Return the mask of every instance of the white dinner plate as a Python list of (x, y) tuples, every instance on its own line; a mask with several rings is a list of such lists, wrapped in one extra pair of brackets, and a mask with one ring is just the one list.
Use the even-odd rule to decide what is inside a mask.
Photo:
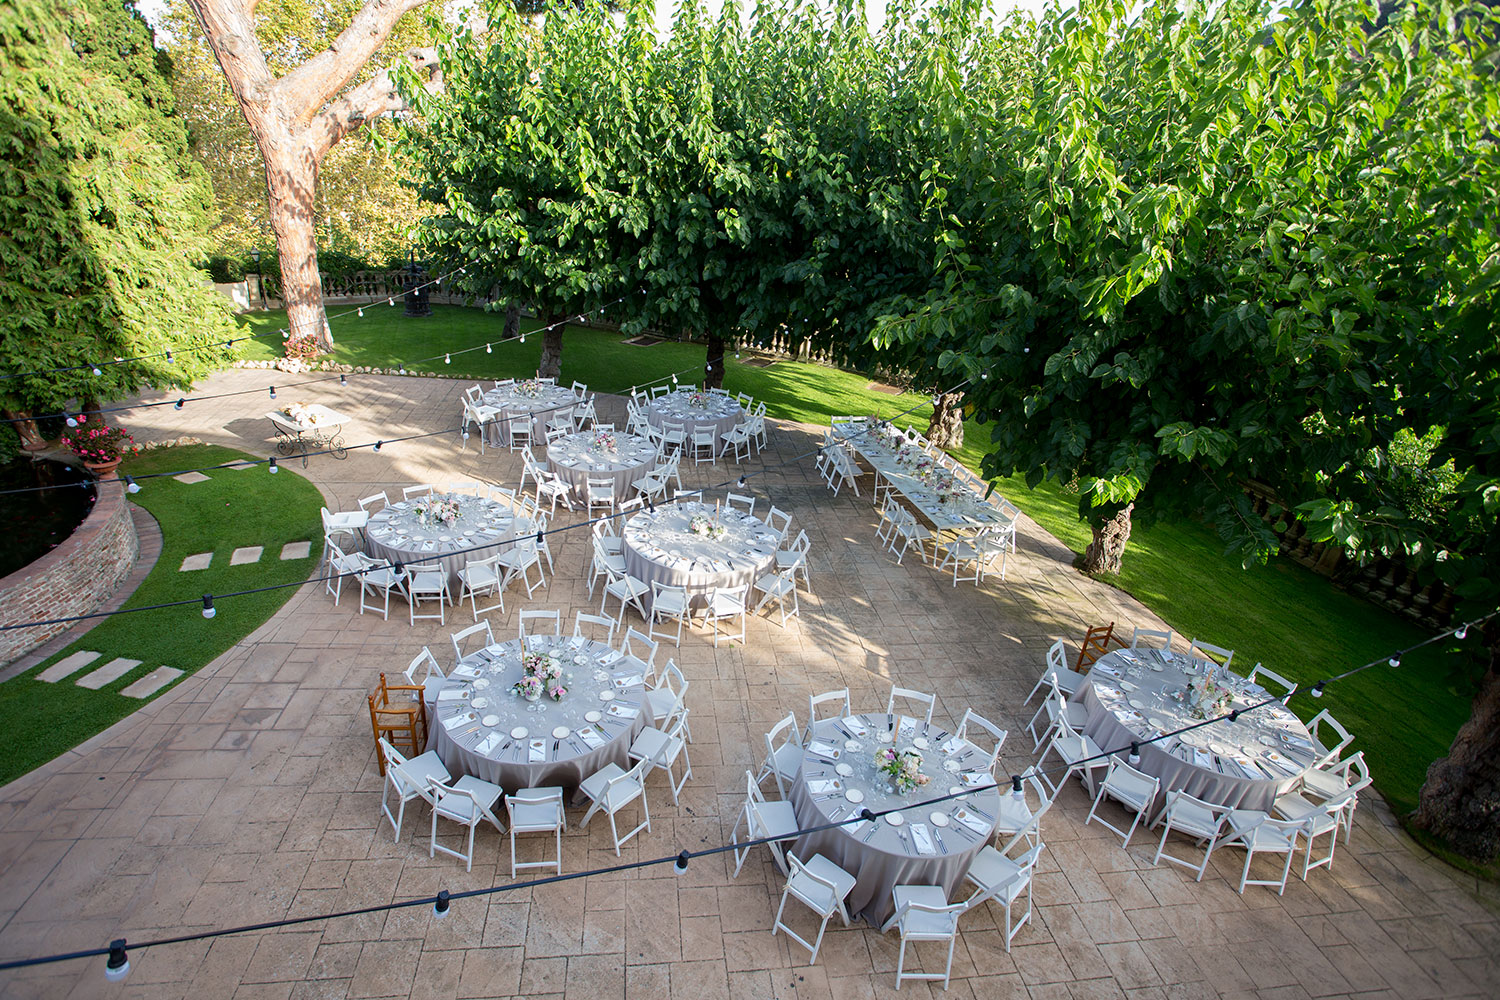
[(602, 720), (602, 714), (598, 711), (592, 710), (584, 714), (585, 722), (596, 723)]
[(1218, 743), (1210, 742), (1208, 745), (1208, 749), (1213, 753), (1220, 756), (1226, 756), (1228, 752), (1225, 747)]
[(1145, 709), (1146, 707), (1145, 703), (1141, 700), (1132, 698), (1128, 700), (1129, 706), (1136, 709), (1141, 710)]
[(949, 817), (945, 812), (935, 811), (930, 814), (929, 819), (935, 826), (942, 827), (946, 827), (949, 823)]
[(588, 657), (582, 654), (574, 655), (573, 662), (577, 665), (585, 665), (588, 661)]
[(899, 812), (892, 812), (885, 816), (886, 821), (893, 826), (901, 826), (904, 822), (904, 816)]
[(853, 775), (854, 771), (853, 767), (846, 763), (839, 763), (835, 765), (835, 771), (840, 775), (847, 777)]
[(510, 736), (514, 739), (524, 739), (528, 734), (528, 729), (522, 725), (511, 729)]
[(844, 745), (846, 750), (853, 751), (858, 751), (862, 749), (862, 745), (859, 741), (852, 739), (845, 741)]
[(570, 729), (565, 726), (557, 726), (552, 732), (552, 736), (556, 739), (566, 738), (570, 733)]
[(894, 734), (889, 731), (878, 733), (877, 740), (882, 743), (892, 743), (894, 740)]
[(1267, 747), (1274, 747), (1277, 745), (1277, 741), (1272, 737), (1268, 735), (1263, 735), (1258, 738), (1258, 742)]
[(958, 761), (949, 759), (943, 762), (943, 768), (949, 772), (956, 773), (962, 770), (962, 766)]
[(483, 709), (489, 706), (487, 698), (481, 697), (476, 697), (471, 699), (471, 706), (476, 709)]
[(499, 715), (491, 714), (483, 717), (481, 721), (484, 726), (492, 728), (499, 724), (500, 720)]
[(914, 746), (920, 749), (928, 749), (928, 740), (924, 737), (915, 737), (912, 742)]
[(606, 702), (614, 700), (616, 694), (611, 690), (604, 690), (599, 693), (599, 700)]
[(858, 803), (863, 801), (864, 797), (863, 793), (859, 789), (849, 788), (844, 793), (847, 800), (853, 803)]
[(1165, 732), (1167, 728), (1167, 724), (1157, 717), (1152, 716), (1147, 719), (1149, 724), (1160, 732)]

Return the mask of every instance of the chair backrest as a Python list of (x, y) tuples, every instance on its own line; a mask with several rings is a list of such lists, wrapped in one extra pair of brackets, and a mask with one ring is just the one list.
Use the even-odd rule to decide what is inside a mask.
[(1114, 623), (1111, 622), (1104, 626), (1092, 626), (1088, 628), (1082, 642), (1074, 669), (1081, 672), (1106, 652), (1111, 642), (1119, 642), (1114, 633)]
[(787, 550), (793, 552), (797, 552), (805, 555), (810, 550), (810, 541), (805, 530), (801, 530)]
[(384, 736), (377, 738), (379, 752), (381, 753), (385, 766), (385, 772), (388, 779), (394, 781), (400, 781), (399, 777), (395, 772), (398, 767), (407, 762), (408, 758), (399, 752)]
[(1273, 682), (1282, 688), (1285, 693), (1282, 697), (1283, 704), (1297, 691), (1298, 685), (1279, 674), (1266, 668), (1258, 662), (1250, 672), (1247, 679), (1252, 682), (1257, 682), (1259, 678), (1264, 678)]
[[(811, 870), (799, 859), (793, 851), (787, 850), (786, 855), (789, 867), (788, 882), (800, 882), (804, 891), (795, 894), (820, 914), (832, 913), (838, 902), (839, 895), (834, 883)], [(814, 898), (808, 898), (806, 890), (813, 887), (807, 885), (808, 881), (819, 887)]]
[(783, 539), (790, 526), (792, 515), (772, 505), (765, 519), (766, 523)]
[(919, 702), (926, 705), (926, 713), (924, 721), (930, 724), (935, 704), (935, 695), (893, 685), (888, 701), (887, 714), (894, 714), (897, 698)]
[[(1322, 710), (1307, 723), (1307, 727), (1316, 745), (1324, 749), (1324, 756), (1318, 761), (1320, 765), (1337, 759), (1341, 753), (1353, 740), (1354, 736), (1344, 727), (1326, 710)], [(1326, 740), (1322, 734), (1323, 727), (1331, 728), (1338, 738), (1336, 742)]]
[[(374, 513), (383, 508), (389, 503), (386, 493), (381, 491), (359, 500), (357, 505), (368, 513)], [(378, 501), (381, 506), (375, 510), (370, 510), (370, 506)]]
[(664, 689), (671, 692), (679, 705), (684, 705), (684, 699), (690, 685), (673, 659), (669, 659), (660, 673), (659, 689)]
[(992, 773), (1008, 732), (967, 708), (957, 731), (957, 735), (974, 743), (973, 739), (969, 734), (969, 727), (971, 723), (989, 735), (993, 742), (991, 753), (990, 769)]
[(464, 648), (465, 642), (468, 638), (477, 634), (484, 633), (484, 646), (492, 645), (494, 641), (492, 629), (488, 618), (450, 635), (457, 661), (462, 661), (466, 655)]
[(620, 648), (621, 652), (627, 656), (632, 656), (641, 661), (646, 667), (646, 675), (648, 683), (653, 679), (656, 672), (655, 660), (660, 644), (634, 627), (629, 627)]
[(754, 508), (756, 503), (756, 498), (749, 496), (728, 492), (725, 503), (726, 507), (737, 509), (743, 509), (745, 513), (753, 515)]
[(518, 617), (518, 638), (525, 640), (528, 636), (549, 634), (544, 628), (531, 628), (533, 622), (542, 627), (550, 622), (551, 626), (550, 634), (556, 637), (561, 635), (560, 611), (555, 610), (521, 610)]
[[(544, 829), (559, 829), (564, 821), (564, 812), (561, 788), (549, 787), (547, 788), (525, 788), (509, 793), (505, 797), (505, 805), (508, 818), (512, 827), (516, 826), (515, 811), (517, 807), (530, 806), (543, 806), (554, 803), (557, 807), (554, 823)], [(537, 832), (544, 828), (532, 817), (528, 817), (525, 826), (529, 831)]]
[(984, 885), (981, 891), (977, 892), (963, 903), (966, 909), (971, 909), (986, 902), (1000, 892), (1014, 885), (1018, 891), (1032, 879), (1043, 845), (1040, 841), (1015, 860), (1015, 866), (1004, 878), (992, 885)]
[(554, 443), (558, 440), (568, 435), (571, 431), (566, 427), (562, 427), (554, 424), (548, 426), (545, 432), (545, 439), (548, 444)]
[(600, 627), (606, 629), (607, 635), (603, 641), (608, 645), (612, 645), (615, 632), (619, 623), (612, 617), (605, 615), (596, 615), (580, 611), (576, 613), (572, 633), (575, 637), (580, 636), (591, 639), (583, 630), (583, 626)]
[[(409, 685), (425, 685), (426, 680), (434, 676), (442, 679), (446, 676), (427, 646), (423, 646), (420, 653), (415, 656), (404, 673), (405, 679)], [(416, 678), (417, 669), (426, 663), (426, 669), (421, 679)]]
[(1214, 820), (1214, 828), (1216, 832), (1222, 829), (1232, 807), (1209, 802), (1195, 797), (1180, 789), (1167, 790), (1163, 815), (1170, 820), (1179, 810), (1179, 803), (1183, 803), (1192, 808), (1210, 813)]
[(421, 484), (403, 488), (403, 499), (411, 499), (412, 497), (431, 494), (433, 490), (432, 484)]
[(783, 737), (780, 745), (794, 744), (800, 745), (801, 741), (794, 713), (790, 713), (774, 725), (765, 735), (766, 746), (769, 754), (773, 756), (778, 748), (777, 737)]
[(841, 718), (850, 715), (850, 702), (849, 689), (845, 688), (809, 696), (809, 715), (805, 731), (810, 734), (814, 725), (818, 720), (818, 705), (837, 702), (841, 708), (835, 718)]
[(1064, 641), (1059, 639), (1050, 646), (1046, 655), (1047, 669), (1048, 676), (1059, 677), (1071, 672), (1066, 664), (1066, 653)]
[(651, 758), (642, 758), (627, 771), (610, 780), (607, 784), (602, 800), (608, 804), (612, 798), (611, 793), (616, 786), (634, 786), (640, 793), (644, 794), (644, 771), (653, 764)]
[(1234, 656), (1234, 651), (1193, 638), (1189, 646), (1189, 656), (1198, 659), (1221, 663), (1226, 668)]
[(1142, 647), (1142, 640), (1161, 640), (1161, 649), (1170, 650), (1173, 633), (1169, 630), (1164, 631), (1138, 628), (1134, 628), (1130, 645), (1131, 649), (1152, 647)]
[(587, 393), (588, 388), (587, 384), (574, 380), (571, 387), (572, 391), (580, 395), (581, 396)]
[(325, 506), (320, 506), (320, 514), (325, 535), (329, 532), (329, 522), (332, 516), (330, 509)]

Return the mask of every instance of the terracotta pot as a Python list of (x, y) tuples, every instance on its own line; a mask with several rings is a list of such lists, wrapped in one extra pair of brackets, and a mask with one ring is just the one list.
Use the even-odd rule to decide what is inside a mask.
[(116, 459), (111, 461), (98, 463), (85, 461), (84, 466), (98, 478), (102, 479), (115, 471), (121, 463), (123, 459)]

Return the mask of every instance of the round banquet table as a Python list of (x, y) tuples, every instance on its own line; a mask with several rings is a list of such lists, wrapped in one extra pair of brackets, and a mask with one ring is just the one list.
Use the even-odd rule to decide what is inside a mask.
[(447, 571), (451, 590), (456, 600), (460, 582), (457, 575), (468, 561), (489, 558), (510, 547), (517, 537), (531, 533), (535, 529), (531, 520), (517, 517), (507, 503), (461, 494), (432, 494), (433, 499), (457, 499), (460, 515), (452, 526), (429, 519), (425, 525), (415, 508), (424, 498), (417, 497), (392, 503), (370, 517), (366, 527), (366, 549), (369, 555), (394, 562), (414, 563), (412, 569), (440, 565)]
[[(736, 510), (714, 508), (699, 500), (660, 505), (655, 512), (641, 512), (628, 519), (622, 534), (626, 573), (649, 584), (656, 582), (685, 588), (694, 607), (706, 605), (710, 590), (717, 588), (737, 588), (754, 582), (775, 560), (777, 537), (763, 521)], [(726, 533), (717, 539), (692, 534), (689, 526), (695, 514), (718, 519)]]
[(544, 440), (546, 426), (563, 408), (580, 405), (581, 401), (570, 388), (551, 384), (535, 384), (533, 380), (527, 380), (505, 388), (492, 388), (483, 394), (485, 404), (496, 407), (500, 412), (488, 426), (488, 443), (492, 445), (505, 445), (509, 443), (509, 420), (514, 417), (532, 416), (531, 434), (533, 444), (538, 444)]
[[(845, 902), (851, 916), (861, 916), (877, 928), (894, 913), (892, 890), (896, 885), (939, 885), (951, 901), (976, 856), (992, 836), (1001, 799), (988, 770), (989, 756), (971, 744), (917, 718), (874, 713), (816, 723), (789, 796), (800, 827), (810, 827), (855, 817), (851, 824), (800, 836), (792, 850), (805, 861), (819, 852), (855, 877), (856, 883)], [(873, 757), (878, 748), (914, 749), (923, 756), (921, 771), (930, 781), (906, 793), (887, 792), (889, 777), (875, 768)], [(899, 827), (883, 817), (872, 824), (856, 818), (866, 808), (877, 813), (891, 808), (902, 809)], [(925, 807), (902, 808), (970, 786), (985, 790)], [(856, 803), (846, 797), (851, 791), (863, 799)], [(938, 826), (931, 816), (942, 816), (946, 825)], [(853, 773), (839, 774), (840, 764)]]
[[(452, 775), (473, 775), (513, 792), (526, 787), (560, 786), (571, 791), (610, 761), (628, 770), (628, 748), (649, 720), (644, 704), (644, 664), (594, 640), (531, 635), (527, 652), (544, 654), (554, 650), (571, 676), (568, 693), (558, 702), (545, 697), (532, 704), (513, 694), (511, 688), (522, 676), (522, 647), (519, 639), (493, 645), (464, 658), (446, 680), (429, 680), (424, 696), (434, 708), (427, 747), (436, 751)], [(598, 711), (598, 722), (588, 717)], [(559, 727), (569, 731), (559, 738)], [(613, 700), (600, 700), (608, 692)]]
[(732, 429), (743, 417), (743, 406), (733, 397), (718, 393), (679, 390), (656, 397), (651, 401), (647, 410), (647, 419), (655, 428), (669, 422), (683, 424), (686, 436), (685, 453), (690, 454), (693, 434), (696, 429), (710, 427), (714, 430), (716, 443), (725, 432)]
[[(567, 435), (549, 444), (546, 455), (549, 468), (570, 485), (575, 495), (587, 501), (587, 478), (610, 478), (613, 482), (616, 502), (629, 498), (633, 490), (632, 484), (644, 476), (657, 462), (656, 447), (647, 438), (620, 432), (597, 432), (590, 430)], [(601, 437), (614, 440), (614, 449), (610, 450), (597, 443)]]
[[(1166, 791), (1179, 789), (1204, 801), (1241, 809), (1269, 811), (1277, 795), (1313, 764), (1314, 745), (1304, 724), (1286, 707), (1276, 703), (1243, 715), (1235, 723), (1226, 720), (1156, 743), (1141, 745), (1139, 770), (1162, 779), (1152, 818), (1165, 806)], [(1083, 729), (1105, 751), (1201, 721), (1193, 717), (1187, 704), (1173, 698), (1211, 665), (1180, 653), (1164, 656), (1160, 649), (1114, 650), (1096, 661), (1072, 700), (1085, 706), (1089, 718)], [(1219, 677), (1234, 695), (1229, 709), (1245, 707), (1268, 698), (1267, 692), (1218, 666)]]

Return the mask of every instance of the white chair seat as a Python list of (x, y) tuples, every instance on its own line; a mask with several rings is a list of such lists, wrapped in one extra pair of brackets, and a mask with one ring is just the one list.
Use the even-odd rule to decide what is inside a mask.
[(1157, 786), (1149, 781), (1144, 781), (1127, 772), (1117, 771), (1105, 782), (1112, 796), (1137, 810), (1144, 809), (1156, 795)]
[(764, 828), (757, 828), (754, 832), (755, 838), (774, 838), (789, 836), (800, 829), (793, 805), (786, 801), (770, 801), (758, 805), (758, 812), (764, 824)]
[(818, 854), (806, 862), (805, 867), (807, 871), (832, 884), (837, 897), (831, 898), (827, 887), (810, 879), (799, 878), (800, 873), (793, 875), (790, 881), (793, 894), (824, 911), (835, 909), (838, 901), (844, 899), (855, 886), (856, 877), (822, 855)]
[(1032, 819), (1033, 814), (1031, 809), (1024, 799), (1008, 794), (1002, 794), (996, 820), (996, 828), (998, 832), (1007, 833), (1020, 829)]
[(1260, 824), (1267, 814), (1252, 810), (1232, 810), (1227, 821), (1235, 835), (1235, 839), (1256, 851), (1264, 851), (1282, 853), (1295, 850), (1297, 831), (1286, 831)]
[(1330, 798), (1344, 791), (1349, 787), (1345, 774), (1319, 770), (1312, 770), (1305, 773), (1302, 778), (1302, 785), (1308, 790), (1322, 798)]
[(794, 778), (800, 769), (802, 763), (803, 755), (801, 748), (790, 744), (783, 744), (768, 758), (767, 762), (781, 778), (790, 779)]
[[(678, 589), (666, 589), (659, 592), (654, 599), (653, 608), (660, 614), (673, 617), (683, 614), (686, 610), (687, 604), (686, 591)], [(622, 565), (620, 572), (623, 572), (623, 556), (619, 559)]]
[(984, 886), (1000, 886), (994, 897), (1005, 903), (1012, 903), (1026, 889), (1026, 881), (1014, 878), (1023, 868), (1018, 862), (1002, 854), (991, 845), (986, 845), (976, 856), (968, 874), (971, 881)]
[(709, 615), (716, 617), (732, 617), (746, 612), (746, 605), (739, 592), (732, 592), (721, 590), (715, 593), (709, 604)]
[[(954, 912), (934, 913), (917, 909), (913, 909), (906, 912), (904, 932), (908, 939), (925, 937), (931, 935), (944, 939), (952, 932), (956, 918)], [(909, 903), (937, 908), (948, 907), (948, 901), (941, 887), (920, 885), (898, 885), (893, 888), (893, 900), (898, 913)]]
[[(468, 825), (477, 823), (482, 814), (476, 806), (475, 801), (463, 795), (449, 795), (441, 798), (435, 808), (438, 815)], [(503, 793), (503, 789), (499, 786), (475, 777), (465, 775), (451, 786), (456, 791), (466, 791), (474, 793), (478, 800), (478, 807), (493, 807)]]
[(632, 757), (659, 760), (664, 763), (671, 763), (682, 750), (683, 740), (669, 736), (660, 729), (649, 727), (642, 730), (631, 745), (629, 753)]
[(367, 525), (369, 514), (364, 510), (333, 513), (327, 518), (325, 530), (348, 530), (363, 529)]
[(511, 806), (512, 828), (515, 832), (533, 832), (552, 831), (562, 820), (562, 806), (560, 801), (550, 801), (543, 802), (522, 802)]
[(791, 592), (795, 587), (789, 578), (776, 574), (766, 574), (758, 579), (755, 583), (755, 589), (766, 594), (767, 599), (775, 599)]
[(610, 762), (580, 783), (580, 790), (591, 797), (596, 799), (603, 791), (608, 782), (626, 773), (619, 765), (614, 762)]
[(460, 570), (457, 575), (461, 582), (470, 589), (482, 589), (497, 585), (501, 578), (487, 565), (474, 564)]
[(1327, 811), (1323, 804), (1311, 802), (1297, 794), (1289, 794), (1276, 798), (1272, 810), (1282, 818), (1293, 821), (1309, 821), (1308, 829), (1313, 836), (1318, 836), (1337, 828), (1337, 819)]
[(445, 782), (452, 777), (435, 750), (429, 750), (418, 756), (409, 759), (395, 769), (402, 780), (419, 789), (426, 789), (429, 778)]
[(1219, 824), (1214, 812), (1184, 798), (1177, 798), (1172, 806), (1171, 823), (1172, 829), (1200, 839), (1204, 839), (1215, 836), (1219, 831)]

